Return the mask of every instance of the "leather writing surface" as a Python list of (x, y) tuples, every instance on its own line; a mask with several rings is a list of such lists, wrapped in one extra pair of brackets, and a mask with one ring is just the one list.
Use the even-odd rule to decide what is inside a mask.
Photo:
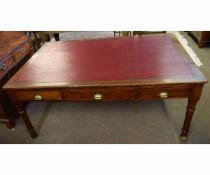
[(30, 59), (26, 64), (10, 81), (11, 82), (23, 83), (62, 82), (93, 81), (125, 80), (146, 79), (174, 79), (178, 78), (181, 79), (192, 78), (194, 75), (185, 59), (183, 59), (184, 55), (180, 53), (172, 39), (166, 35), (158, 35), (156, 36), (113, 38), (77, 41), (54, 42), (46, 43), (37, 54), (37, 55)]

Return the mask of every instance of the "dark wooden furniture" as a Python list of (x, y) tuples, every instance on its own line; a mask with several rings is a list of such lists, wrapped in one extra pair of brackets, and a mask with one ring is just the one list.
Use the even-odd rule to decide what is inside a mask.
[(143, 100), (156, 99), (179, 98), (188, 98), (189, 100), (183, 127), (180, 137), (184, 141), (187, 136), (195, 107), (197, 102), (200, 98), (203, 86), (207, 80), (185, 52), (180, 46), (175, 39), (167, 35), (149, 35), (141, 37), (122, 37), (102, 39), (78, 41), (54, 42), (46, 43), (21, 69), (18, 73), (9, 80), (3, 88), (15, 105), (18, 111), (25, 123), (33, 139), (38, 136), (34, 129), (22, 103), (26, 101), (34, 101), (45, 100), (49, 101), (58, 100), (71, 100), (78, 101), (89, 100), (103, 101), (126, 100)]
[(149, 34), (147, 35), (154, 34), (166, 34), (166, 31), (133, 31), (133, 33), (132, 31), (133, 35), (146, 35)]
[(155, 34), (166, 34), (166, 31), (114, 31), (114, 37), (115, 37), (117, 33), (119, 37), (120, 36), (122, 35), (123, 36), (129, 36), (140, 35)]
[(125, 36), (132, 36), (132, 31), (114, 31), (114, 37), (115, 37), (117, 33), (119, 35), (117, 36), (122, 36), (120, 35)]
[[(25, 63), (32, 54), (33, 50), (28, 39), (23, 32), (0, 32), (0, 88), (8, 81), (13, 74)], [(15, 123), (19, 115), (18, 114), (15, 108), (11, 103), (9, 99), (5, 93), (0, 89), (0, 118), (0, 122), (6, 124), (8, 128), (14, 128)]]
[[(56, 41), (59, 41), (59, 33), (53, 33), (53, 35)], [(45, 35), (46, 37), (46, 41), (49, 42), (50, 40), (50, 34), (46, 33)]]
[(27, 36), (29, 39), (34, 51), (35, 52), (41, 48), (41, 45), (43, 41), (39, 38), (38, 39), (38, 35), (37, 32), (29, 31), (31, 32), (26, 32)]
[(187, 33), (197, 42), (199, 47), (201, 48), (205, 47), (207, 43), (210, 43), (210, 31), (191, 31)]
[(29, 37), (30, 42), (33, 47), (34, 51), (37, 51), (41, 46), (42, 45), (46, 42), (49, 42), (50, 40), (50, 35), (52, 34), (57, 42), (58, 40), (59, 42), (59, 32), (49, 32), (45, 31), (45, 32), (29, 31), (31, 32), (26, 32), (28, 39)]
[(119, 37), (121, 33), (119, 32), (121, 31), (114, 31), (114, 37), (115, 37), (117, 33)]

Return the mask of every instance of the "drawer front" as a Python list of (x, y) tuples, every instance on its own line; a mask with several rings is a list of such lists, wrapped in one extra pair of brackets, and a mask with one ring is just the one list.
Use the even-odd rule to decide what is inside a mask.
[(17, 49), (15, 50), (13, 54), (16, 61), (20, 59), (27, 54), (30, 50), (30, 44), (27, 42), (21, 46)]
[(0, 77), (4, 76), (5, 75), (5, 71), (6, 73), (11, 67), (12, 69), (13, 63), (14, 65), (14, 61), (12, 57), (12, 56), (7, 57), (9, 58), (4, 59), (4, 61), (0, 63)]
[(17, 100), (26, 101), (33, 101), (50, 100), (62, 100), (62, 96), (60, 92), (61, 91), (51, 90), (47, 90), (33, 91), (28, 90), (24, 91), (19, 91), (15, 92), (15, 97), (16, 95)]
[(95, 88), (73, 89), (51, 90), (26, 90), (16, 91), (15, 94), (17, 100), (26, 101), (52, 100), (62, 100), (83, 101), (113, 101), (118, 100), (147, 99), (156, 99), (179, 98), (186, 98), (190, 97), (192, 93), (193, 87), (163, 87), (143, 88), (123, 87), (121, 88)]
[(142, 88), (139, 90), (139, 94), (138, 99), (157, 99), (174, 98), (185, 98), (189, 97), (192, 93), (193, 88), (191, 87), (165, 87), (161, 88), (160, 87), (156, 88)]
[(63, 90), (63, 99), (66, 100), (73, 100), (77, 101), (84, 100), (98, 100), (96, 101), (102, 100), (107, 101), (120, 100), (124, 100), (135, 99), (137, 95), (135, 89), (133, 88), (105, 88), (99, 89), (92, 88), (94, 89), (89, 89), (71, 90), (67, 90), (69, 89)]

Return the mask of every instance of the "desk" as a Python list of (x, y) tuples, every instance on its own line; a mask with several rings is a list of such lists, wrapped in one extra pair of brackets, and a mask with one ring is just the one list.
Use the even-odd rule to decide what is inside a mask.
[(1, 31), (0, 34), (0, 123), (4, 123), (7, 127), (11, 129), (14, 128), (14, 127), (19, 116), (15, 108), (11, 103), (7, 96), (2, 90), (1, 88), (10, 78), (31, 56), (34, 52), (30, 42), (26, 35), (22, 32), (15, 32)]
[(29, 117), (26, 112), (22, 103), (26, 101), (37, 101), (42, 100), (51, 101), (56, 100), (89, 101), (93, 100), (100, 101), (129, 100), (168, 99), (166, 98), (188, 98), (189, 100), (183, 127), (180, 137), (182, 140), (186, 140), (196, 103), (201, 95), (202, 89), (207, 80), (174, 38), (168, 35), (159, 35), (149, 36), (141, 37), (125, 37), (75, 41), (57, 42), (46, 43), (39, 52), (34, 55), (6, 84), (3, 88), (11, 99), (25, 123), (33, 139), (38, 136), (32, 125)]

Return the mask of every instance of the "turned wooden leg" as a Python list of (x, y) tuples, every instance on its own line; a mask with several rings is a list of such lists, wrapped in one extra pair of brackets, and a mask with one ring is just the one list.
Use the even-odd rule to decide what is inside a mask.
[(53, 34), (56, 41), (59, 41), (59, 33), (55, 33)]
[(50, 42), (50, 35), (49, 34), (45, 34), (45, 40), (46, 42)]
[(6, 127), (9, 129), (14, 129), (15, 125), (14, 121), (11, 120), (11, 119), (7, 122)]
[(203, 86), (204, 85), (197, 85), (193, 88), (193, 92), (192, 95), (188, 100), (188, 104), (187, 108), (184, 122), (181, 134), (180, 135), (180, 141), (185, 141), (187, 140), (187, 136), (190, 128), (190, 126), (192, 119), (195, 109), (197, 103), (200, 98)]
[(32, 138), (36, 138), (38, 135), (33, 127), (33, 126), (25, 110), (24, 105), (20, 102), (16, 102), (16, 107), (18, 111), (19, 114), (23, 120)]
[(184, 123), (181, 134), (180, 135), (180, 140), (183, 141), (187, 140), (187, 135), (189, 131), (190, 126), (194, 112), (197, 102), (197, 100), (192, 99), (194, 98), (189, 98), (188, 103), (188, 104), (185, 117)]

